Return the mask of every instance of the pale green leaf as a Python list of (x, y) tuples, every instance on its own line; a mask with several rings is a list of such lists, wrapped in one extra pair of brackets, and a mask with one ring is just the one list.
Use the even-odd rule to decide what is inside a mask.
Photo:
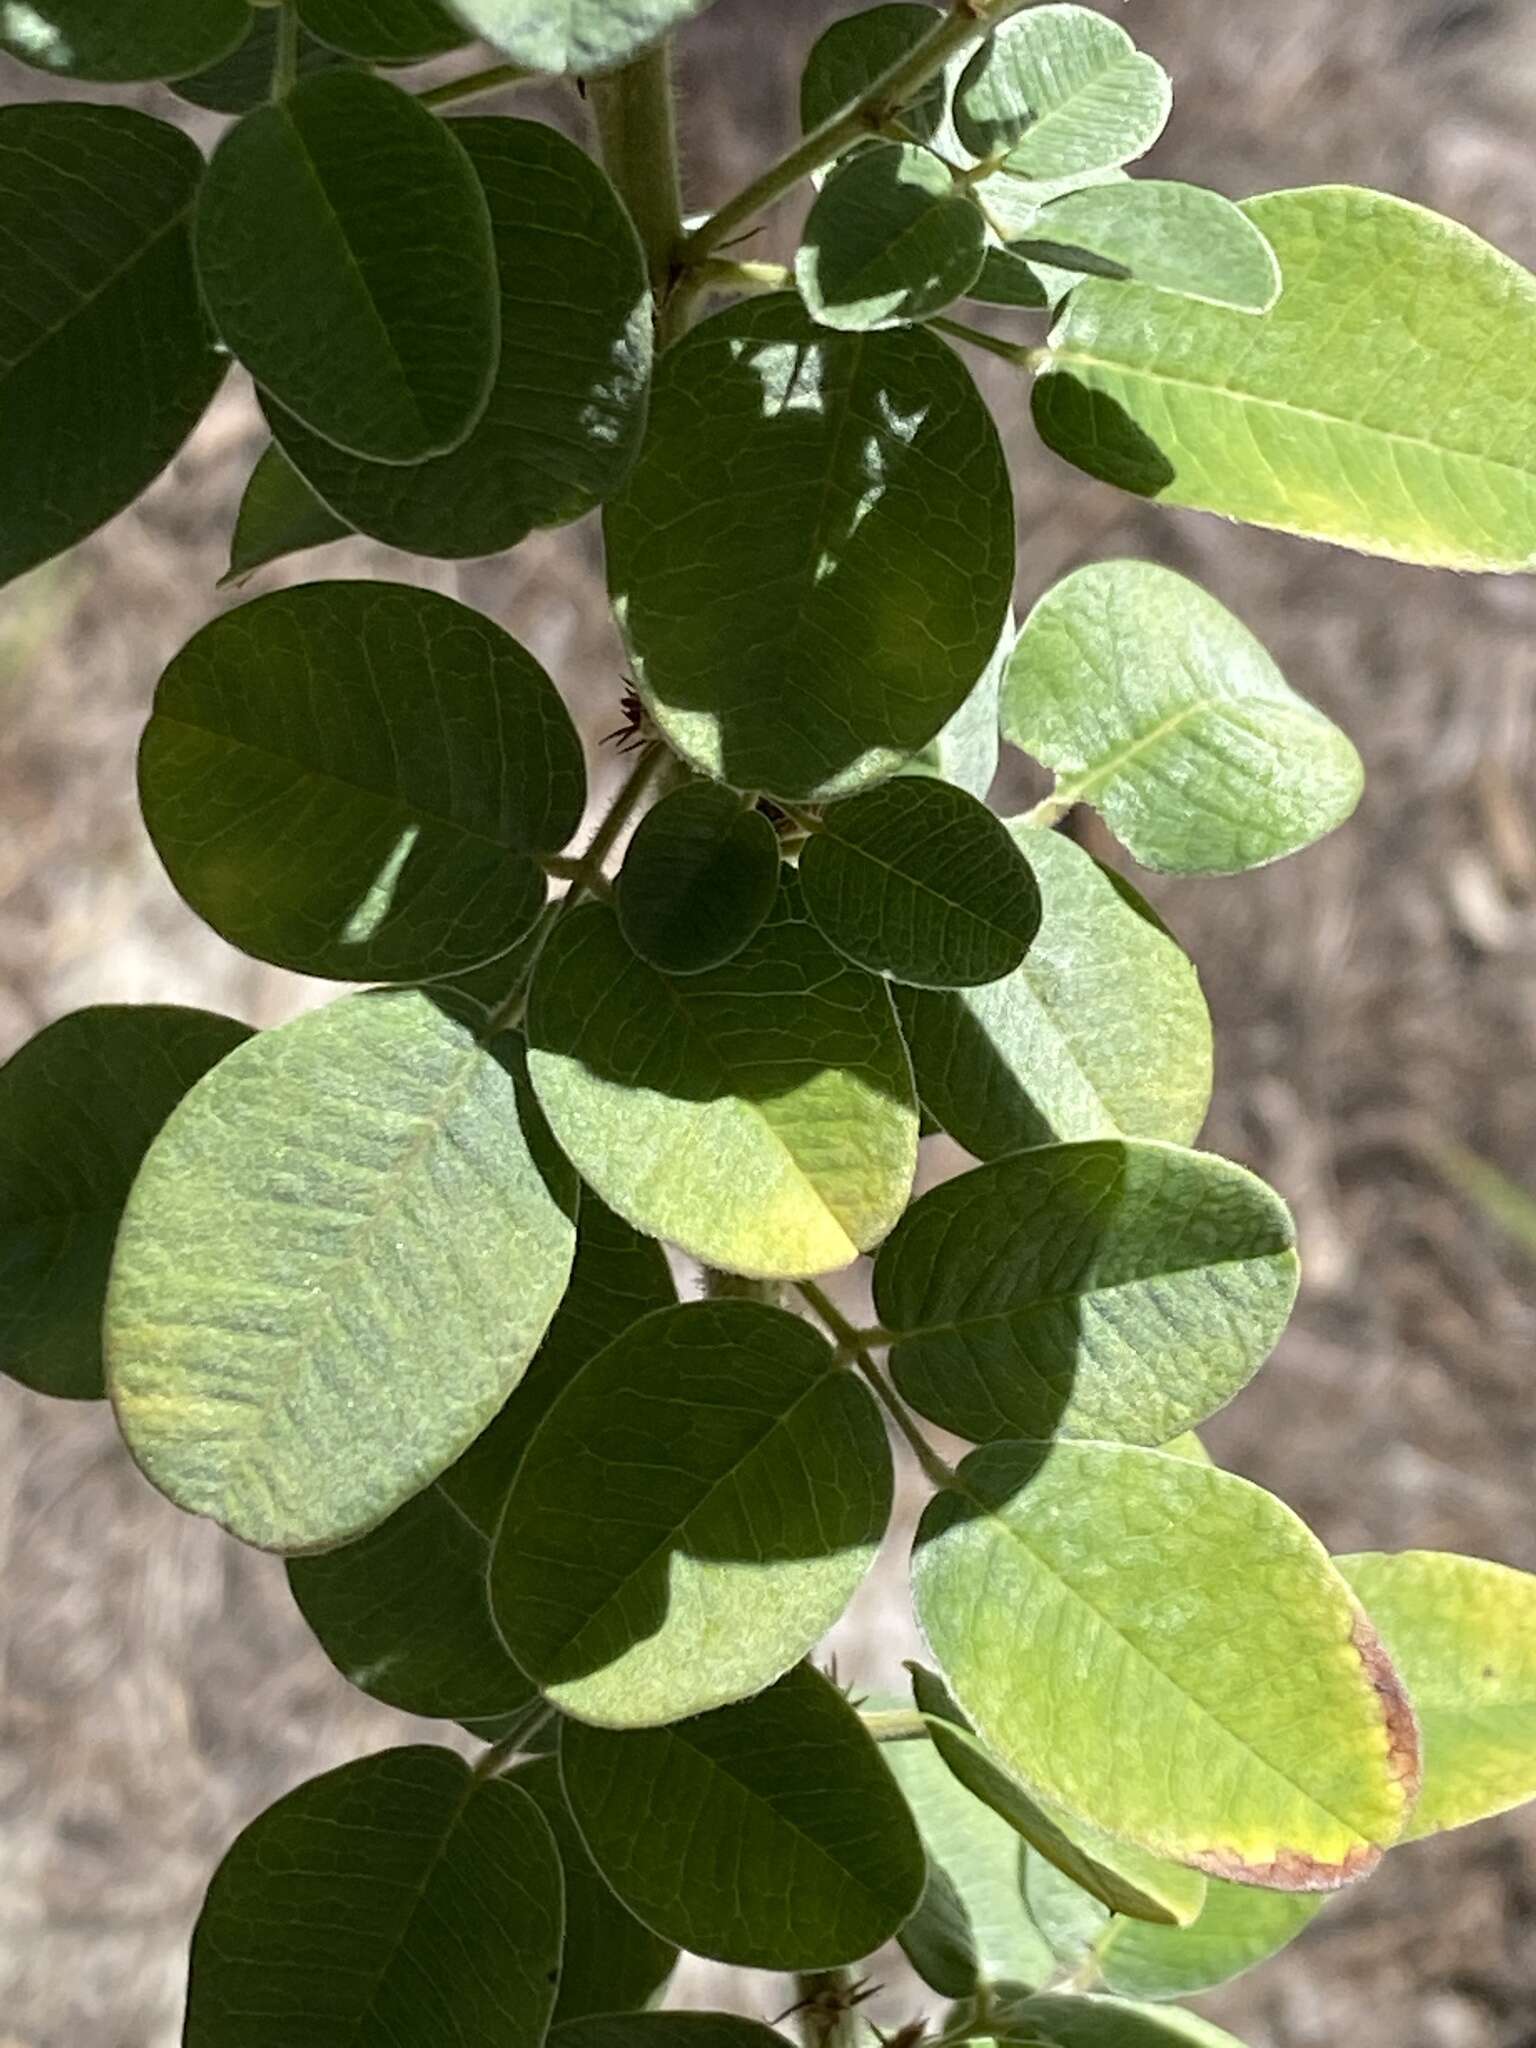
[(434, 0), (297, 0), (298, 16), (311, 35), (336, 50), (371, 63), (411, 65), (460, 46), (469, 39), (463, 26)]
[(1476, 1821), (1536, 1798), (1536, 1576), (1478, 1558), (1423, 1551), (1394, 1554), (1368, 1553), (1339, 1560), (1341, 1570), (1367, 1609), (1398, 1669), (1421, 1721), (1424, 1755), (1424, 1791), (1405, 1832), (1411, 1840)]
[(1191, 1996), (1225, 1982), (1273, 1956), (1299, 1936), (1328, 1902), (1327, 1894), (1285, 1893), (1211, 1879), (1201, 1916), (1188, 1928), (1153, 1927), (1122, 1919), (1111, 1920), (1098, 1936), (1095, 1952), (1100, 1975), (1110, 1990), (1132, 1998), (1159, 1999)]
[(985, 226), (979, 213), (940, 159), (921, 146), (879, 141), (855, 154), (829, 177), (808, 218), (795, 263), (796, 282), (807, 307), (819, 324), (844, 331), (868, 331), (902, 326), (929, 317), (966, 293), (980, 272), (985, 250)]
[(934, 1422), (974, 1441), (1068, 1433), (1157, 1446), (1216, 1411), (1249, 1381), (1280, 1337), (1295, 1298), (1298, 1272), (1292, 1220), (1281, 1198), (1254, 1176), (1224, 1159), (1152, 1141), (1107, 1139), (1038, 1147), (978, 1167), (927, 1192), (909, 1210), (875, 1262), (875, 1300), (883, 1326), (894, 1333), (891, 1368), (902, 1395)]
[(299, 1786), (248, 1826), (218, 1866), (193, 1936), (184, 2048), (278, 2048), (278, 2044), (454, 2041), (455, 2048), (540, 2048), (554, 2003), (563, 1928), (562, 1877), (554, 1840), (534, 1801), (507, 1779), (476, 1779), (462, 1760), (444, 1749), (409, 1747), (363, 1758)]
[(620, 65), (710, 6), (714, 0), (451, 0), (451, 10), (473, 31), (534, 71), (583, 75)]
[[(171, 89), (177, 97), (212, 112), (236, 115), (247, 113), (270, 99), (275, 71), (280, 10), (274, 6), (259, 6), (250, 11), (248, 32), (239, 46), (217, 62), (172, 82)], [(300, 78), (347, 65), (351, 60), (299, 30), (296, 72)]]
[(959, 1703), (986, 1745), (1026, 1786), (1107, 1833), (1207, 1873), (1283, 1890), (1328, 1891), (1365, 1874), (1400, 1832), (1417, 1788), (1417, 1738), (1411, 1708), (1368, 1621), (1315, 1538), (1280, 1502), (1243, 1479), (1161, 1453), (1108, 1443), (1001, 1444), (973, 1453), (925, 1513), (914, 1550), (914, 1587), (920, 1624)]
[(915, 1703), (925, 1718), (934, 1751), (959, 1784), (1021, 1839), (1108, 1909), (1147, 1922), (1184, 1925), (1196, 1920), (1205, 1897), (1207, 1880), (1197, 1871), (1159, 1861), (1128, 1843), (1116, 1841), (1061, 1810), (1032, 1796), (998, 1764), (977, 1738), (940, 1678), (917, 1664), (910, 1664)]
[(198, 203), (195, 236), (199, 276), (210, 313), (226, 344), (277, 402), (322, 436), (376, 461), (415, 462), (458, 446), (484, 412), (500, 351), (500, 320), (495, 253), (484, 192), (451, 127), (412, 97), (366, 72), (341, 69), (308, 77), (282, 100), (251, 112), (224, 138), (208, 168)]
[(314, 548), (348, 536), (353, 530), (329, 510), (274, 442), (267, 445), (248, 480), (239, 508), (232, 540), (229, 567), (219, 587), (239, 586), (261, 568), (289, 554)]
[(192, 264), (190, 222), (203, 161), (189, 138), (130, 108), (57, 103), (0, 108), (0, 238), (6, 251), (4, 300), (0, 307), (0, 440), (5, 452), (5, 493), (0, 518), (0, 584), (72, 546), (133, 501), (177, 452), (218, 388), (225, 370), (200, 302)]
[(1007, 608), (1015, 569), (1011, 491), (996, 430), (968, 372), (946, 345), (928, 333), (837, 334), (815, 325), (795, 298), (778, 295), (728, 308), (667, 351), (658, 368), (650, 433), (627, 489), (606, 511), (610, 584), (648, 706), (673, 745), (701, 770), (736, 786), (801, 799), (848, 791), (889, 772), (889, 754), (910, 755), (927, 744), (959, 708), (989, 664)]
[(1536, 566), (1536, 396), (1526, 369), (1536, 348), (1536, 280), (1467, 229), (1402, 200), (1344, 186), (1277, 192), (1243, 208), (1275, 249), (1284, 281), (1281, 298), (1262, 324), (1220, 307), (1177, 306), (1139, 286), (1092, 283), (1073, 293), (1034, 396), (1035, 421), (1049, 446), (1090, 473), (1139, 494), (1411, 562), (1473, 570), (1519, 571)]
[(215, 1519), (250, 1543), (287, 1552), (324, 1548), (368, 1531), (443, 1471), (490, 1421), (521, 1377), (559, 1302), (572, 1265), (575, 1231), (547, 1190), (521, 1133), (515, 1084), (505, 1066), (422, 993), (402, 992), (348, 998), (244, 1044), (189, 1094), (153, 1143), (127, 1203), (109, 1287), (105, 1323), (109, 1389), (130, 1449), (147, 1476), (179, 1505)]
[(1016, 1832), (971, 1794), (948, 1770), (931, 1740), (903, 1740), (883, 1744), (880, 1751), (913, 1811), (930, 1863), (930, 1881), (917, 1912), (900, 1932), (901, 1944), (925, 1980), (946, 1996), (965, 1997), (984, 1987), (1036, 1989), (1052, 1976), (1055, 1959), (1025, 1905), (1022, 1884), (1022, 1844)]
[(999, 2048), (1243, 2048), (1236, 2038), (1199, 2016), (1177, 2009), (1141, 2005), (1103, 1996), (1074, 1996), (1049, 1992), (1008, 2007), (1000, 2017), (995, 2038)]
[(119, 83), (172, 78), (210, 65), (236, 48), (249, 27), (250, 15), (246, 0), (4, 0), (0, 7), (0, 50), (40, 70), (102, 82)]
[(499, 1629), (515, 1660), (562, 1711), (599, 1725), (629, 1729), (674, 1721), (755, 1694), (805, 1656), (836, 1621), (872, 1563), (892, 1506), (892, 1469), (884, 1424), (868, 1389), (836, 1365), (830, 1346), (806, 1322), (756, 1301), (691, 1302), (645, 1318), (592, 1360), (550, 1409), (516, 1472), (497, 1537), (489, 1587)]
[[(1126, 185), (1130, 176), (1125, 170), (1114, 166), (1052, 178), (1026, 179), (1001, 170), (979, 180), (970, 188), (989, 225), (1005, 249), (1036, 232), (1046, 207), (1063, 196), (1087, 188)], [(1078, 273), (1052, 270), (1048, 272), (1037, 266), (1042, 277), (1048, 276), (1053, 283), (1047, 285), (1047, 298), (1053, 301), (1078, 281)]]
[(101, 1319), (112, 1249), (123, 1206), (144, 1153), (172, 1110), (197, 1080), (250, 1036), (247, 1026), (192, 1008), (102, 1006), (73, 1013), (48, 1026), (0, 1068), (0, 1369), (39, 1392), (80, 1400), (103, 1394)]
[(518, 544), (531, 530), (575, 521), (616, 490), (632, 466), (644, 428), (653, 321), (645, 263), (634, 228), (602, 170), (577, 146), (544, 124), (491, 116), (450, 122), (485, 193), (498, 265), (501, 309), (499, 366), (483, 415), (461, 446), (420, 464), (370, 462), (334, 446), (269, 398), (266, 411), (280, 443), (323, 501), (350, 525), (404, 551), (450, 559), (492, 555)]
[(1090, 565), (1055, 586), (1027, 618), (1002, 688), (1003, 735), (1057, 772), (1052, 806), (1092, 802), (1135, 858), (1148, 868), (1181, 873), (1233, 873), (1268, 863), (1317, 840), (1352, 814), (1364, 783), (1360, 759), (1346, 735), (1292, 690), (1264, 649), (1216, 599), (1178, 574), (1151, 563), (1124, 561)]
[(1197, 1432), (1190, 1430), (1179, 1434), (1159, 1447), (1167, 1454), (1179, 1457), (1200, 1464), (1211, 1464), (1215, 1462)]
[(538, 857), (562, 846), (579, 825), (586, 786), (580, 742), (564, 706), (541, 667), (495, 623), (440, 594), (379, 582), (326, 582), (273, 593), (213, 620), (181, 651), (162, 677), (139, 754), (139, 797), (151, 838), (177, 890), (225, 939), (264, 960), (331, 979), (404, 981), (465, 970), (497, 956), (535, 920), (547, 890)]
[(1052, 1141), (1121, 1135), (1191, 1143), (1204, 1120), (1213, 1084), (1211, 1022), (1193, 965), (1128, 885), (1065, 836), (1014, 821), (1008, 826), (1037, 879), (1042, 907), (1040, 928), (1021, 966), (1001, 981), (962, 992), (900, 990), (897, 999), (921, 1100), (943, 1128), (981, 1160)]
[(961, 139), (978, 159), (1007, 150), (1007, 172), (1032, 180), (1052, 179), (1124, 164), (1144, 154), (1164, 128), (1172, 105), (1171, 85), (1160, 64), (1138, 50), (1123, 27), (1098, 12), (1072, 5), (1031, 6), (1005, 22), (968, 63), (955, 97), (955, 123)]
[[(519, 1765), (509, 1780), (532, 1800), (545, 1819), (556, 1844), (564, 1878), (565, 1922), (558, 1995), (552, 2020), (556, 2026), (592, 2015), (626, 2013), (645, 2004), (668, 1979), (678, 1951), (638, 1922), (600, 1875), (588, 1852), (565, 1797), (554, 1755)], [(628, 2036), (624, 2048), (636, 2048)]]
[(695, 780), (667, 795), (645, 815), (631, 842), (614, 889), (622, 934), (637, 955), (665, 973), (688, 974), (724, 965), (749, 943), (771, 910), (779, 884), (780, 857), (776, 832), (766, 816), (720, 785)]
[(586, 905), (560, 921), (541, 959), (529, 1009), (530, 1072), (556, 1138), (591, 1187), (633, 1225), (725, 1270), (763, 1277), (797, 1277), (843, 1267), (886, 1235), (906, 1204), (916, 1164), (917, 1120), (908, 1064), (888, 991), (878, 979), (843, 961), (804, 917), (798, 886), (786, 881), (769, 918), (749, 945), (722, 969), (668, 979), (630, 952), (611, 909)]
[(1040, 925), (1040, 896), (1032, 873), (1006, 828), (980, 800), (936, 777), (899, 777), (827, 808), (800, 861), (806, 907), (826, 937), (845, 955), (871, 970), (919, 987), (966, 987), (995, 981), (1020, 966)]
[(900, 1793), (855, 1712), (828, 1681), (803, 1664), (754, 1699), (664, 1728), (616, 1734), (569, 1720), (562, 1729), (561, 1762), (566, 1793), (592, 1856), (609, 1883), (643, 1923), (696, 1954), (750, 1968), (815, 1970), (857, 1961), (883, 1944), (916, 1907), (927, 1874), (923, 1849)]
[[(892, 0), (892, 4), (871, 6), (828, 24), (810, 51), (800, 85), (800, 121), (805, 132), (818, 128), (848, 107), (913, 50), (935, 27), (935, 9), (916, 0)], [(950, 83), (943, 74), (929, 81), (901, 111), (902, 126), (917, 139), (943, 149)]]
[(1152, 180), (1119, 182), (1081, 189), (1045, 205), (1020, 253), (1055, 265), (1102, 275), (1105, 264), (1137, 283), (1196, 300), (1258, 315), (1267, 312), (1277, 300), (1282, 283), (1274, 251), (1262, 233), (1238, 206), (1214, 192), (1188, 184)]

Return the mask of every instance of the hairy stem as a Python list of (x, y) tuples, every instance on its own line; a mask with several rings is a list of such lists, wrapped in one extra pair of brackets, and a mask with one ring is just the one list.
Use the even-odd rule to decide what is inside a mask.
[(842, 1968), (797, 1975), (795, 1980), (800, 2033), (806, 2048), (858, 2048), (861, 2030), (855, 2000), (860, 1986), (853, 1971)]
[(598, 129), (603, 161), (640, 234), (659, 315), (664, 315), (674, 282), (683, 227), (670, 44), (665, 40), (609, 76), (591, 81), (590, 94)]
[(442, 83), (419, 94), (421, 105), (434, 108), (452, 104), (461, 100), (524, 83), (539, 76), (529, 68), (510, 62), (505, 62)]
[(893, 1420), (929, 1480), (941, 1490), (957, 1485), (957, 1475), (926, 1439), (869, 1352), (863, 1336), (819, 1286), (810, 1281), (795, 1282), (797, 1291), (838, 1341), (843, 1350), (857, 1366)]
[(685, 239), (682, 254), (689, 265), (702, 261), (762, 212), (860, 138), (879, 131), (954, 57), (978, 42), (998, 24), (1026, 4), (1026, 0), (952, 0), (948, 10), (906, 56), (879, 77), (859, 100), (822, 124), (722, 206)]

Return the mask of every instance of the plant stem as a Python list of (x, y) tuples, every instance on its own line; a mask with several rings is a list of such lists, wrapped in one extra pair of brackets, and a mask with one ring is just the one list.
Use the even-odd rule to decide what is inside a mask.
[(511, 1758), (526, 1751), (528, 1745), (553, 1716), (555, 1709), (542, 1703), (505, 1737), (488, 1748), (475, 1763), (472, 1774), (478, 1781), (495, 1776)]
[(609, 76), (591, 81), (590, 96), (598, 129), (603, 162), (634, 221), (644, 249), (658, 312), (665, 310), (675, 279), (683, 225), (669, 41), (664, 40)]
[(1012, 343), (970, 325), (942, 316), (934, 316), (924, 323), (929, 329), (983, 350), (1001, 358), (1017, 368), (1033, 372), (1042, 366), (1049, 352), (1043, 348)]
[(910, 1709), (897, 1708), (876, 1710), (861, 1713), (860, 1717), (866, 1733), (878, 1743), (926, 1738), (929, 1731), (924, 1716), (914, 1708)]
[(1051, 828), (1067, 816), (1074, 807), (1074, 799), (1068, 798), (1064, 799), (1051, 795), (1042, 800), (1014, 821), (1022, 826), (1034, 828)]
[(822, 124), (696, 228), (682, 244), (683, 261), (693, 265), (711, 254), (756, 216), (860, 138), (879, 129), (896, 114), (954, 57), (982, 39), (993, 27), (1026, 4), (1026, 0), (951, 0), (949, 10), (906, 56), (876, 79), (860, 99)]
[(796, 1975), (795, 1984), (801, 2036), (807, 2048), (858, 2048), (861, 2028), (854, 1998), (860, 1984), (851, 1970), (840, 1968)]
[(299, 25), (296, 7), (291, 0), (283, 0), (276, 22), (276, 42), (271, 97), (274, 102), (280, 102), (291, 93), (298, 80)]
[(861, 1333), (813, 1281), (797, 1281), (797, 1291), (836, 1338), (859, 1369), (907, 1442), (925, 1475), (941, 1490), (955, 1487), (958, 1474), (938, 1454), (915, 1425), (907, 1409), (872, 1358)]
[(430, 108), (437, 108), (468, 98), (524, 83), (540, 75), (527, 68), (507, 61), (442, 83), (419, 94), (420, 104)]

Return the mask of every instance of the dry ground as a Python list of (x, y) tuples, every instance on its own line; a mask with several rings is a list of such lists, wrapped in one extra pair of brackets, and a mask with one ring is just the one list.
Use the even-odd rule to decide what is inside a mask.
[[(1368, 761), (1369, 791), (1357, 820), (1324, 846), (1264, 874), (1153, 892), (1203, 968), (1219, 1030), (1219, 1090), (1207, 1142), (1265, 1172), (1297, 1206), (1308, 1267), (1302, 1308), (1273, 1365), (1210, 1433), (1220, 1456), (1288, 1496), (1336, 1548), (1446, 1545), (1536, 1568), (1531, 1366), (1536, 1278), (1432, 1175), (1423, 1148), (1449, 1133), (1529, 1176), (1536, 1089), (1535, 583), (1437, 577), (1144, 507), (1071, 475), (1029, 443), (1021, 388), (999, 375), (987, 385), (1020, 453), (1023, 601), (1081, 560), (1132, 551), (1197, 573), (1263, 636), (1294, 681), (1350, 729)], [(237, 1826), (278, 1792), (318, 1768), (400, 1737), (401, 1719), (350, 1693), (303, 1634), (277, 1565), (174, 1513), (133, 1474), (102, 1412), (56, 1406), (4, 1384), (0, 1402), (0, 2048), (166, 2048), (176, 2037), (184, 1939), (209, 1869)], [(95, 999), (181, 998), (271, 1024), (318, 992), (240, 958), (194, 926), (154, 866), (132, 805), (132, 752), (158, 668), (212, 610), (230, 513), (257, 443), (250, 403), (232, 386), (167, 479), (95, 541), (0, 599), (0, 1052), (61, 1011)], [(1536, 264), (1531, 194), (1536, 35), (1530, 0), (1132, 0), (1116, 13), (1175, 70), (1181, 104), (1157, 167), (1242, 193), (1332, 178), (1379, 184), (1463, 217), (1528, 264)], [(1536, 2043), (1536, 1824), (1500, 1821), (1393, 1857), (1384, 1875), (1328, 1913), (1300, 1948), (1210, 2003), (1257, 2048), (1527, 2048)], [(723, 0), (685, 41), (690, 189), (703, 200), (735, 184), (783, 129), (794, 63), (816, 23), (851, 9), (827, 0)], [(567, 687), (591, 736), (609, 720), (621, 658), (595, 608), (597, 540), (587, 529), (534, 541), (497, 565), (405, 571), (483, 605), (528, 641)], [(845, 1669), (889, 1677), (906, 1625), (892, 1574), (863, 1599), (842, 1646)], [(322, 573), (401, 574), (399, 559), (348, 542), (317, 564)], [(733, 1992), (759, 2011), (776, 1989), (756, 1982)], [(12, 71), (0, 92), (37, 97), (37, 81)]]

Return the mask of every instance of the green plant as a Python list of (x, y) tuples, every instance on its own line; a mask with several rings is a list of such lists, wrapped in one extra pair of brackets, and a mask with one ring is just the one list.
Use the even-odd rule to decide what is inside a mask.
[[(802, 142), (700, 222), (681, 218), (665, 38), (708, 0), (39, 1), (0, 9), (5, 48), (76, 78), (155, 79), (235, 120), (212, 158), (146, 114), (73, 102), (0, 109), (0, 213), (9, 252), (0, 399), (11, 463), (0, 572), (12, 578), (71, 545), (139, 493), (182, 443), (236, 356), (253, 375), (273, 434), (240, 508), (231, 578), (354, 529), (415, 554), (471, 558), (603, 506), (610, 588), (638, 681), (633, 768), (582, 853), (586, 766), (554, 684), (497, 624), (404, 583), (310, 583), (225, 609), (165, 671), (140, 755), (142, 811), (172, 882), (220, 934), (264, 961), (372, 986), (271, 1032), (176, 1008), (92, 1009), (54, 1023), (0, 1073), (0, 1342), (9, 1371), (43, 1393), (111, 1397), (133, 1458), (171, 1500), (288, 1559), (295, 1598), (335, 1663), (366, 1691), (482, 1738), (478, 1764), (427, 1746), (372, 1756), (301, 1787), (246, 1830), (215, 1876), (192, 1949), (191, 2048), (347, 2043), (763, 2048), (758, 2024), (649, 2010), (678, 1949), (798, 1976), (811, 2041), (858, 2037), (861, 1962), (894, 1936), (946, 2010), (934, 2037), (1071, 2048), (1226, 2039), (1167, 2004), (1272, 1954), (1396, 1841), (1474, 1820), (1536, 1794), (1536, 1582), (1492, 1563), (1427, 1553), (1333, 1559), (1280, 1501), (1212, 1464), (1191, 1432), (1249, 1381), (1284, 1329), (1299, 1269), (1285, 1204), (1240, 1167), (1192, 1149), (1211, 1093), (1210, 1027), (1192, 967), (1137, 890), (1052, 827), (1089, 803), (1148, 870), (1226, 875), (1296, 852), (1347, 819), (1362, 786), (1357, 754), (1212, 597), (1157, 566), (1094, 563), (1043, 595), (1015, 636), (1013, 499), (997, 433), (956, 344), (1013, 364), (1052, 449), (1127, 490), (1414, 562), (1501, 572), (1536, 567), (1536, 282), (1466, 230), (1389, 196), (1335, 187), (1232, 202), (1124, 171), (1157, 139), (1171, 101), (1163, 69), (1099, 12), (1010, 0), (879, 6), (837, 21), (809, 55)], [(807, 1661), (871, 1565), (893, 1510), (889, 1422), (934, 1489), (913, 1549), (913, 1597), (933, 1659), (899, 1699), (850, 1701)], [(460, 100), (540, 71), (586, 76), (605, 169), (549, 126), (456, 112)], [(1057, 775), (1034, 812), (1002, 822), (985, 807), (1002, 735)], [(792, 270), (741, 253), (763, 211), (819, 180)], [(379, 72), (460, 48), (479, 32), (507, 59), (413, 94)], [(923, 1111), (979, 1162), (909, 1205)], [(859, 1328), (817, 1280), (870, 1252), (877, 1324)], [(703, 1298), (679, 1302), (663, 1241), (703, 1268)], [(1041, 343), (999, 331), (1031, 308), (1054, 315)], [(923, 1422), (977, 1447), (951, 1469)]]

